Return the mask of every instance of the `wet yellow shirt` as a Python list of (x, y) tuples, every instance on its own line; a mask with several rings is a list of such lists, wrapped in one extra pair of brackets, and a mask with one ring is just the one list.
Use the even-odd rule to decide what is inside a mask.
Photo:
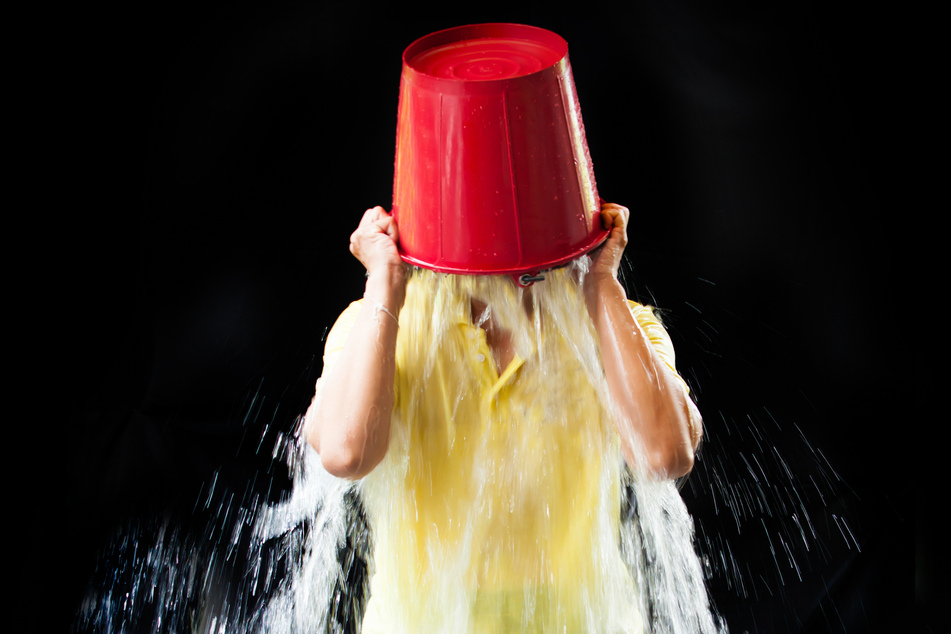
[[(431, 326), (426, 304), (416, 297), (411, 283), (401, 317), (397, 351), (396, 401), (387, 458), (360, 484), (370, 520), (374, 553), (369, 602), (362, 632), (469, 632), (498, 634), (508, 632), (605, 632), (631, 634), (642, 632), (636, 590), (618, 551), (619, 491), (621, 461), (617, 434), (598, 393), (565, 337), (545, 338), (524, 358), (517, 356), (500, 375), (482, 330), (461, 314), (441, 325)], [(662, 358), (673, 368), (673, 349), (666, 332), (649, 308), (631, 302), (632, 312)], [(333, 365), (363, 304), (361, 300), (350, 305), (333, 327), (325, 348), (325, 369)]]

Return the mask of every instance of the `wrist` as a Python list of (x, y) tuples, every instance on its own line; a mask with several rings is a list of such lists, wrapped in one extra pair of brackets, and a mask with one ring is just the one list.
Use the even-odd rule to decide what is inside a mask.
[(405, 266), (401, 263), (379, 267), (368, 273), (365, 289), (365, 293), (384, 305), (389, 310), (398, 315), (405, 298), (406, 272)]
[(591, 271), (584, 279), (584, 293), (587, 306), (590, 315), (595, 319), (599, 311), (599, 307), (611, 302), (626, 301), (627, 297), (623, 287), (617, 278), (608, 271)]
[(592, 297), (620, 293), (623, 297), (627, 296), (620, 282), (611, 270), (593, 269), (587, 273), (584, 279), (584, 291), (587, 297)]

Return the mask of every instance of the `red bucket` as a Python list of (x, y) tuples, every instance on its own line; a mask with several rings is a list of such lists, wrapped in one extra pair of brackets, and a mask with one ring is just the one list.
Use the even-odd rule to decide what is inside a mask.
[(601, 225), (599, 200), (564, 39), (556, 34), (540, 28), (514, 24), (478, 24), (438, 31), (416, 41), (404, 51), (399, 104), (393, 209), (400, 236), (399, 247), (403, 261), (440, 272), (474, 274), (525, 274), (557, 267), (597, 247), (608, 235)]

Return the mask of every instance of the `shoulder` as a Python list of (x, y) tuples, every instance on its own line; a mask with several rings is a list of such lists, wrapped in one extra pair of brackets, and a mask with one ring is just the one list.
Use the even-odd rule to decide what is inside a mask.
[(364, 300), (362, 298), (349, 304), (347, 308), (338, 316), (327, 337), (324, 349), (324, 356), (325, 366), (328, 356), (334, 356), (343, 348), (350, 333), (362, 309)]
[(632, 300), (627, 300), (631, 311), (635, 319), (642, 328), (647, 329), (652, 329), (657, 328), (666, 334), (666, 332), (660, 318), (656, 313), (653, 307), (649, 305), (644, 305)]
[(675, 354), (673, 344), (669, 334), (652, 306), (640, 304), (632, 300), (628, 300), (632, 314), (640, 327), (649, 340), (655, 350), (669, 367), (676, 372), (675, 365)]

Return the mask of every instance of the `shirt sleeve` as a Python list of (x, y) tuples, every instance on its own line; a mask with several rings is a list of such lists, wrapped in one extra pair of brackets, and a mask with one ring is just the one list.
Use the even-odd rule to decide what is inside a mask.
[(327, 337), (324, 348), (322, 376), (316, 380), (314, 396), (305, 414), (304, 421), (304, 429), (306, 430), (312, 427), (317, 406), (322, 396), (323, 386), (323, 377), (336, 361), (343, 349), (362, 307), (362, 299), (350, 304), (337, 318)]
[(633, 315), (652, 345), (655, 351), (661, 359), (675, 374), (689, 392), (689, 388), (675, 367), (675, 351), (668, 332), (655, 314), (652, 307), (639, 304), (629, 300), (630, 307)]
[(323, 375), (335, 363), (343, 349), (362, 308), (363, 300), (361, 299), (351, 303), (339, 316), (328, 334), (324, 349), (323, 362)]

